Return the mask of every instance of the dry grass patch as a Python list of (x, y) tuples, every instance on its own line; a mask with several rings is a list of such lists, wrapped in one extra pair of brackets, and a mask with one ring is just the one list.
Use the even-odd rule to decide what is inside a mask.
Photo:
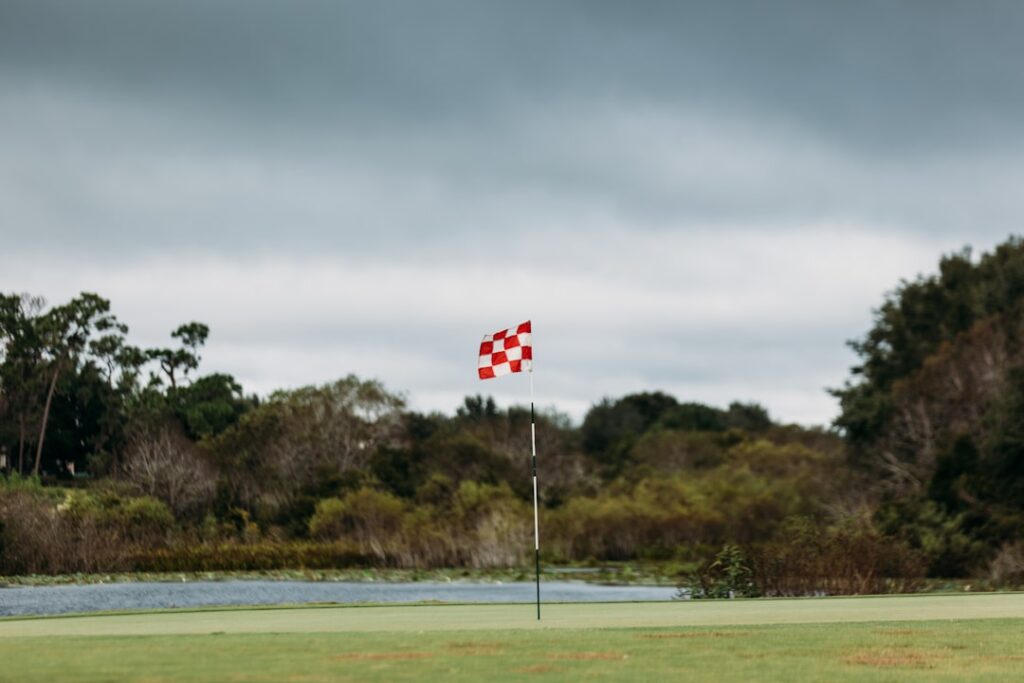
[(349, 653), (331, 656), (331, 659), (341, 661), (380, 661), (403, 660), (415, 660), (432, 658), (434, 653), (420, 652), (365, 652), (363, 653)]
[(861, 650), (843, 658), (844, 663), (882, 668), (893, 667), (903, 667), (923, 669), (930, 669), (935, 667), (937, 661), (948, 658), (948, 656), (933, 652), (909, 649), (884, 649), (880, 650)]
[(565, 668), (544, 664), (538, 664), (529, 666), (521, 667), (511, 670), (515, 673), (530, 673), (534, 674), (545, 673), (564, 672)]
[(979, 661), (986, 662), (1024, 662), (1024, 655), (1002, 655), (1000, 656), (984, 656), (975, 658)]
[(499, 655), (505, 652), (503, 643), (475, 642), (454, 642), (446, 645), (446, 648), (454, 653), (464, 655), (479, 655), (483, 656), (490, 655)]
[(570, 652), (568, 653), (555, 653), (548, 656), (549, 659), (560, 660), (564, 660), (587, 661), (591, 660), (618, 661), (628, 659), (628, 655), (623, 653), (615, 652)]
[(680, 632), (639, 634), (635, 637), (643, 639), (665, 639), (688, 638), (718, 638), (737, 637), (749, 635), (749, 631), (691, 631), (689, 632)]
[(889, 629), (876, 629), (872, 632), (877, 635), (894, 636), (922, 635), (929, 632), (920, 629), (904, 628), (891, 628)]

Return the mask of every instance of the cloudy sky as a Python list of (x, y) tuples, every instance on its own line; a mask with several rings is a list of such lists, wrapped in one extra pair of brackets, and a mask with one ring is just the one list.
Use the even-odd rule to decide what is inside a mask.
[(57, 303), (85, 289), (108, 297), (138, 344), (166, 345), (169, 330), (193, 318), (213, 328), (202, 369), (232, 372), (253, 392), (320, 382), (352, 373), (382, 380), (420, 409), (453, 410), (467, 393), (490, 392), (503, 404), (527, 400), (526, 378), (474, 379), (479, 336), (529, 318), (534, 321), (537, 401), (579, 416), (599, 398), (655, 389), (722, 406), (733, 400), (760, 401), (780, 420), (826, 424), (837, 411), (825, 388), (841, 384), (855, 358), (843, 343), (869, 329), (872, 309), (900, 280), (933, 270), (939, 256), (969, 244), (985, 251), (1024, 226), (1024, 4), (1015, 1), (653, 2), (430, 0), (346, 2), (0, 0), (0, 291), (30, 291)]

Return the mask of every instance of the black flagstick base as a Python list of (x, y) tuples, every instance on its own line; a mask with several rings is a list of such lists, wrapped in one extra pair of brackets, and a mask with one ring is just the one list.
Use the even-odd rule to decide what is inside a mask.
[(541, 618), (540, 609), (540, 596), (539, 573), (539, 549), (535, 549), (536, 569), (536, 585), (537, 607), (537, 618), (538, 622)]

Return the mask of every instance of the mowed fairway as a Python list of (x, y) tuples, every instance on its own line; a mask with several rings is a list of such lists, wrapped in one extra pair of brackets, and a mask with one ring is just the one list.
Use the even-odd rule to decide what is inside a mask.
[(423, 680), (469, 681), (544, 680), (785, 680), (850, 681), (873, 680), (1024, 680), (1024, 594), (969, 595), (651, 603), (567, 604), (545, 606), (543, 622), (536, 623), (531, 605), (450, 605), (236, 609), (0, 620), (0, 681), (384, 681)]

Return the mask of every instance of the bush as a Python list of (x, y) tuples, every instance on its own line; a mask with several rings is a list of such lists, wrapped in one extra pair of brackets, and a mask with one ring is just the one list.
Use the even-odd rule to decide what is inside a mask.
[(401, 540), (404, 511), (404, 502), (390, 494), (366, 489), (361, 489), (348, 494), (342, 499), (333, 498), (324, 500), (317, 504), (315, 512), (309, 523), (310, 533), (314, 538), (326, 540), (350, 540), (364, 553), (384, 562), (393, 562)]
[(54, 505), (44, 497), (24, 488), (14, 488), (0, 491), (0, 519), (2, 523), (0, 542), (5, 551), (0, 558), (0, 573), (9, 574), (40, 573), (57, 573), (67, 564), (68, 560), (65, 540), (66, 534)]
[(479, 568), (509, 567), (523, 564), (527, 558), (532, 529), (530, 508), (517, 498), (506, 483), (497, 486), (467, 481), (462, 481), (454, 499), (454, 517), (449, 525), (449, 534), (458, 539), (463, 558), (461, 564)]
[(162, 545), (174, 527), (174, 517), (168, 506), (161, 501), (148, 496), (138, 497), (125, 497), (109, 491), (98, 495), (78, 492), (69, 495), (59, 508), (67, 520), (78, 525), (93, 524), (112, 538), (133, 546), (147, 546)]
[(972, 521), (967, 513), (951, 514), (935, 502), (912, 498), (884, 506), (877, 512), (875, 519), (879, 528), (884, 534), (894, 536), (906, 541), (909, 546), (919, 551), (927, 565), (927, 575), (934, 577), (964, 577), (984, 571), (985, 563), (994, 553), (989, 544), (972, 537), (967, 531)]
[(312, 537), (320, 539), (340, 539), (346, 532), (346, 520), (347, 504), (342, 500), (335, 497), (323, 500), (316, 504), (314, 515), (309, 521), (309, 532)]
[(164, 504), (152, 498), (126, 498), (110, 491), (94, 494), (81, 491), (62, 491), (58, 489), (44, 489), (32, 484), (19, 483), (0, 488), (0, 547), (5, 548), (0, 558), (0, 573), (12, 574), (114, 571), (130, 569), (130, 556), (142, 548), (157, 547), (165, 543), (173, 527), (173, 516)]
[(735, 545), (725, 545), (712, 561), (687, 576), (678, 587), (677, 598), (719, 598), (756, 597), (760, 594), (753, 578), (753, 573), (742, 550)]
[(372, 566), (372, 559), (360, 552), (353, 544), (344, 542), (326, 543), (294, 542), (290, 543), (267, 543), (245, 544), (231, 543), (211, 545), (181, 545), (160, 549), (139, 552), (132, 556), (130, 563), (133, 570), (156, 572), (232, 571), (254, 571), (284, 569), (329, 569), (351, 567)]
[(700, 432), (665, 429), (652, 429), (639, 439), (633, 448), (631, 454), (637, 468), (644, 468), (648, 471), (667, 473), (690, 469), (706, 469), (720, 465), (725, 459), (725, 451), (721, 434), (714, 432)]
[(725, 466), (672, 477), (651, 477), (634, 483), (618, 482), (608, 487), (597, 496), (572, 498), (563, 507), (546, 514), (548, 534), (555, 553), (564, 557), (578, 559), (590, 556), (607, 561), (625, 561), (648, 557), (666, 557), (666, 548), (684, 549), (719, 548), (726, 544), (746, 545), (773, 535), (786, 518), (808, 511), (811, 485), (803, 481), (769, 477), (758, 473), (745, 463), (734, 468)]
[(532, 519), (528, 507), (516, 497), (507, 485), (495, 486), (466, 480), (433, 504), (425, 503), (412, 507), (390, 494), (367, 489), (351, 492), (343, 498), (331, 498), (320, 501), (309, 524), (310, 535), (317, 539), (349, 542), (378, 565), (424, 568), (444, 566), (509, 567), (525, 562), (528, 553)]
[(1011, 587), (1015, 588), (1024, 585), (1024, 541), (1018, 541), (1013, 543), (1004, 544), (991, 563), (988, 571), (989, 577), (993, 583), (1000, 587)]
[(761, 545), (750, 553), (754, 578), (760, 593), (767, 596), (786, 596), (868, 594), (915, 591), (925, 575), (925, 563), (921, 555), (898, 539), (881, 535), (872, 527), (860, 522), (850, 522), (830, 528), (807, 518), (791, 519), (775, 541)]
[(214, 493), (213, 471), (197, 447), (182, 434), (177, 426), (163, 425), (136, 426), (131, 433), (122, 469), (126, 479), (136, 487), (138, 492), (162, 500), (179, 517), (205, 509), (212, 501)]

